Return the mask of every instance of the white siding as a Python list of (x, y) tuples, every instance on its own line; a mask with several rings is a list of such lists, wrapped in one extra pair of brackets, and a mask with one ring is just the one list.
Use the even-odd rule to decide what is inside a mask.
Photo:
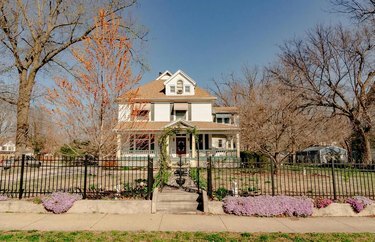
[(170, 103), (155, 103), (154, 106), (154, 121), (170, 121)]
[(191, 111), (192, 117), (191, 121), (205, 121), (212, 122), (212, 104), (210, 103), (192, 103), (191, 106)]
[[(169, 80), (166, 86), (166, 95), (187, 95), (194, 95), (195, 92), (193, 83), (192, 83), (188, 80), (182, 75), (181, 74), (176, 76), (173, 79)], [(183, 93), (181, 94), (177, 94), (177, 81), (178, 81), (181, 80), (183, 81)], [(171, 93), (170, 90), (170, 85), (175, 86), (175, 93)], [(190, 87), (190, 92), (188, 93), (185, 92), (185, 87), (188, 86)]]
[(119, 107), (119, 112), (118, 121), (130, 121), (130, 113), (131, 115), (130, 105), (128, 104), (120, 104)]

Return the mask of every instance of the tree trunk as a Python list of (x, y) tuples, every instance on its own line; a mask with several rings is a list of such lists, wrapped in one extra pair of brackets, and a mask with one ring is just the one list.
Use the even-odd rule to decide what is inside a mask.
[(27, 71), (25, 68), (19, 75), (20, 81), (18, 97), (17, 106), (17, 119), (16, 142), (16, 154), (19, 155), (26, 152), (28, 147), (30, 147), (29, 142), (29, 115), (30, 105), (32, 90), (34, 85), (36, 73), (33, 71), (28, 75)]
[(369, 136), (370, 130), (366, 130), (366, 132), (362, 127), (358, 120), (356, 123), (355, 121), (353, 128), (355, 133), (359, 136), (361, 157), (362, 163), (367, 165), (372, 163), (372, 158), (371, 149), (370, 140)]
[(368, 132), (363, 132), (363, 139), (362, 137), (363, 143), (363, 163), (366, 164), (372, 164), (372, 159), (371, 148), (369, 134)]

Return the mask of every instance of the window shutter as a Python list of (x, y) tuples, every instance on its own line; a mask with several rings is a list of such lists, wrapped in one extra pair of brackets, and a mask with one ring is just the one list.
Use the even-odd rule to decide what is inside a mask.
[(154, 117), (155, 107), (154, 105), (156, 104), (152, 103), (151, 104), (151, 121), (154, 121)]
[(173, 103), (170, 103), (170, 121), (173, 121)]
[(188, 121), (192, 121), (192, 116), (191, 107), (191, 103), (188, 103)]

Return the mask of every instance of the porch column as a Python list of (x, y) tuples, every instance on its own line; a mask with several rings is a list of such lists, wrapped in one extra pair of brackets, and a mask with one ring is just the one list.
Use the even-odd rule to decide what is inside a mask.
[(158, 144), (159, 135), (155, 134), (154, 139), (154, 150), (155, 158), (157, 155), (158, 157), (160, 152), (159, 147), (159, 142)]
[(117, 150), (116, 154), (117, 158), (121, 158), (121, 150), (122, 146), (121, 139), (121, 134), (117, 134)]
[(196, 156), (196, 145), (195, 136), (193, 133), (191, 140), (192, 144), (191, 142), (192, 151), (191, 149), (192, 154), (192, 158), (195, 158)]
[(236, 135), (236, 147), (237, 157), (240, 158), (240, 135), (238, 132)]

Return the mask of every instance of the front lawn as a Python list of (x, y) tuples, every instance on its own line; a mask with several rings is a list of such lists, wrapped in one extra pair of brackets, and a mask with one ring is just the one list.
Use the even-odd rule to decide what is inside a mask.
[(351, 234), (339, 233), (320, 233), (298, 234), (276, 233), (231, 233), (227, 232), (215, 233), (191, 232), (119, 232), (115, 231), (109, 232), (54, 232), (29, 231), (8, 231), (0, 233), (0, 241), (375, 241), (375, 234), (367, 233), (355, 233)]

